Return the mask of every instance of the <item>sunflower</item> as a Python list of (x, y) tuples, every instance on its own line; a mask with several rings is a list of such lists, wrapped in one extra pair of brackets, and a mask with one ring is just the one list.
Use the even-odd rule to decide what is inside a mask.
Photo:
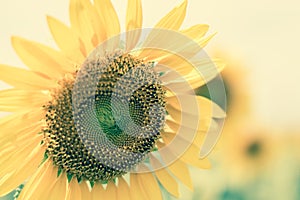
[(12, 45), (20, 59), (28, 66), (28, 70), (4, 65), (0, 65), (0, 79), (14, 88), (0, 91), (0, 110), (12, 113), (0, 120), (1, 138), (0, 196), (7, 194), (24, 182), (25, 185), (18, 198), (23, 199), (162, 199), (161, 187), (175, 197), (179, 196), (178, 180), (192, 189), (192, 182), (189, 174), (188, 165), (209, 169), (210, 164), (207, 158), (199, 159), (200, 147), (209, 133), (217, 131), (216, 119), (221, 120), (226, 116), (221, 108), (208, 99), (189, 93), (216, 76), (224, 66), (220, 60), (212, 60), (204, 56), (202, 49), (213, 36), (204, 37), (208, 29), (207, 25), (199, 24), (183, 30), (179, 30), (185, 16), (187, 4), (186, 0), (172, 10), (156, 24), (153, 29), (142, 29), (142, 9), (140, 0), (128, 0), (125, 33), (120, 33), (120, 23), (110, 0), (70, 0), (70, 28), (53, 17), (47, 17), (48, 25), (59, 50), (53, 49), (41, 44), (18, 37), (12, 37)]
[[(231, 129), (233, 133), (224, 138), (224, 142), (222, 151), (219, 155), (224, 169), (229, 176), (228, 178), (228, 182), (234, 185), (236, 184), (238, 185), (256, 180), (265, 176), (267, 172), (271, 171), (277, 164), (278, 154), (281, 150), (279, 141), (276, 137), (272, 137), (272, 134), (277, 134), (265, 128), (250, 120), (252, 119), (248, 118), (247, 121)], [(221, 157), (226, 155), (226, 159)]]
[[(249, 83), (249, 73), (245, 67), (245, 64), (241, 61), (240, 61), (235, 57), (229, 54), (223, 50), (214, 50), (211, 54), (215, 57), (222, 59), (226, 64), (226, 68), (220, 73), (222, 78), (217, 77), (210, 81), (210, 84), (218, 86), (218, 82), (222, 81), (224, 83), (226, 95), (226, 101), (221, 100), (224, 97), (217, 97), (213, 100), (224, 109), (225, 109), (227, 114), (225, 127), (232, 125), (239, 124), (239, 120), (243, 120), (243, 117), (247, 117), (251, 115), (251, 103)], [(196, 94), (210, 98), (212, 98), (207, 88), (207, 84), (196, 89)], [(215, 89), (219, 89), (218, 87), (214, 87)]]
[[(232, 148), (226, 143), (232, 140), (234, 142), (239, 132), (236, 130), (241, 128), (241, 124), (245, 124), (245, 121), (252, 119), (251, 106), (252, 106), (251, 97), (251, 93), (249, 85), (249, 73), (245, 67), (245, 64), (241, 61), (240, 61), (235, 57), (227, 53), (223, 50), (214, 50), (211, 54), (218, 58), (223, 60), (226, 64), (226, 68), (220, 73), (222, 78), (216, 77), (206, 84), (196, 89), (196, 94), (209, 98), (215, 102), (225, 110), (227, 114), (226, 121), (223, 127), (221, 137), (217, 144), (218, 148), (222, 149)], [(223, 100), (223, 96), (215, 95), (215, 98), (212, 97), (211, 93), (208, 89), (208, 85), (210, 85), (214, 93), (220, 94), (220, 88), (218, 86), (220, 82), (223, 82), (224, 84), (226, 96), (226, 101)]]

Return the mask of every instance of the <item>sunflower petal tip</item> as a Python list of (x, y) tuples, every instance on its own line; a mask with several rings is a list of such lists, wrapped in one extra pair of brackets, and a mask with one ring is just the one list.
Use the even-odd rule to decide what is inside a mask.
[(26, 40), (26, 39), (23, 38), (19, 36), (13, 35), (11, 37), (11, 43), (13, 46), (13, 48), (15, 44), (16, 46), (16, 44)]
[(188, 2), (188, 0), (181, 0), (183, 1), (176, 6), (175, 5), (175, 9), (182, 8), (186, 9)]
[(222, 110), (219, 110), (213, 113), (213, 118), (216, 119), (225, 119), (227, 116), (226, 112), (221, 109)]
[(55, 18), (49, 15), (46, 15), (46, 18), (48, 25), (52, 22), (55, 21)]
[(189, 179), (191, 180), (187, 183), (184, 183), (185, 186), (192, 192), (194, 192), (194, 185), (192, 179)]
[(14, 42), (17, 37), (17, 36), (12, 35), (11, 38), (11, 42)]
[(14, 49), (17, 42), (20, 38), (20, 37), (13, 35), (12, 35), (10, 39), (11, 39), (11, 44), (13, 48), (14, 46)]
[(55, 18), (49, 15), (46, 15), (46, 19), (48, 27), (51, 27), (51, 25), (55, 19), (53, 19)]
[(215, 32), (213, 33), (207, 37), (208, 41), (209, 41), (213, 38), (219, 33), (217, 32)]
[(182, 7), (183, 5), (184, 9), (186, 9), (188, 2), (188, 0), (183, 0), (182, 3), (177, 7)]

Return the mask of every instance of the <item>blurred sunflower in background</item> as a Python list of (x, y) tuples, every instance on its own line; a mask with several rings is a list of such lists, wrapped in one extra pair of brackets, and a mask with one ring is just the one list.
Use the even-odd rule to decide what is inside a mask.
[(249, 121), (241, 124), (234, 129), (232, 129), (233, 134), (224, 139), (224, 147), (220, 157), (222, 164), (222, 166), (228, 173), (230, 175), (229, 182), (236, 185), (244, 183), (252, 180), (258, 178), (256, 177), (262, 176), (264, 172), (274, 166), (275, 161), (275, 157), (278, 153), (277, 144), (277, 139), (270, 137), (270, 132), (268, 129), (262, 128), (257, 123), (251, 122), (249, 124), (250, 118)]
[[(248, 85), (248, 80), (249, 72), (244, 68), (243, 64), (231, 56), (221, 51), (213, 54), (226, 62), (227, 66), (222, 72), (222, 78), (225, 85), (227, 97), (227, 104), (222, 104), (216, 101), (220, 106), (226, 109), (227, 115), (226, 121), (222, 132), (222, 136), (218, 143), (217, 148), (210, 157), (214, 167), (209, 172), (205, 173), (194, 170), (192, 172), (197, 190), (193, 193), (187, 193), (183, 199), (211, 199), (222, 200), (241, 199), (245, 200), (250, 199), (297, 199), (297, 188), (299, 184), (299, 162), (298, 150), (299, 142), (297, 134), (291, 135), (288, 130), (280, 131), (267, 127), (256, 120), (251, 110), (252, 105), (251, 98), (251, 91)], [(197, 94), (209, 97), (209, 92), (205, 85), (196, 90)], [(213, 84), (221, 79), (215, 78), (209, 83)], [(206, 180), (204, 184), (202, 180)]]
[[(220, 105), (226, 110), (227, 114), (226, 122), (223, 127), (221, 139), (219, 141), (218, 148), (221, 149), (214, 154), (214, 159), (218, 161), (225, 173), (230, 176), (230, 181), (240, 184), (247, 181), (249, 179), (257, 177), (267, 166), (272, 164), (276, 152), (272, 150), (276, 145), (276, 140), (269, 138), (270, 130), (255, 122), (253, 114), (251, 112), (251, 93), (248, 79), (250, 75), (245, 66), (243, 66), (242, 62), (227, 54), (223, 51), (215, 51), (213, 55), (225, 61), (228, 66), (221, 73), (226, 89), (226, 95), (227, 101), (226, 106)], [(202, 86), (196, 92), (201, 95), (205, 91)], [(213, 79), (212, 82), (217, 80)]]
[[(218, 199), (219, 192), (223, 190), (228, 184), (228, 177), (232, 177), (239, 178), (237, 174), (241, 174), (236, 171), (237, 168), (240, 169), (247, 166), (246, 161), (248, 158), (250, 164), (250, 159), (247, 154), (247, 149), (253, 150), (253, 154), (257, 153), (257, 157), (263, 157), (259, 154), (265, 154), (264, 149), (260, 149), (265, 144), (265, 140), (259, 140), (260, 143), (255, 144), (255, 135), (250, 141), (250, 137), (246, 139), (244, 132), (243, 126), (248, 119), (252, 117), (251, 108), (251, 97), (248, 82), (248, 72), (241, 62), (237, 60), (234, 56), (228, 54), (222, 50), (214, 50), (211, 54), (215, 57), (221, 59), (226, 64), (226, 68), (221, 73), (221, 78), (217, 77), (200, 87), (195, 89), (196, 94), (213, 100), (217, 104), (226, 111), (227, 115), (221, 134), (221, 137), (216, 146), (215, 149), (210, 157), (214, 167), (208, 172), (202, 172), (192, 169), (192, 176), (197, 188), (196, 192), (192, 193), (186, 191), (181, 199)], [(221, 82), (224, 83), (226, 96), (226, 101), (222, 101), (222, 96), (217, 97), (221, 92), (218, 86)], [(253, 163), (257, 162), (253, 158)], [(213, 94), (216, 98), (212, 99)], [(238, 195), (241, 193), (237, 191)]]
[(299, 155), (299, 131), (292, 132), (273, 130), (263, 127), (257, 123), (249, 121), (235, 129), (235, 137), (229, 138), (225, 141), (226, 145), (222, 149), (217, 156), (213, 155), (214, 168), (206, 173), (193, 172), (194, 176), (201, 180), (213, 180), (206, 183), (194, 183), (198, 186), (193, 194), (189, 194), (189, 198), (181, 198), (184, 199), (191, 199), (195, 200), (204, 199), (227, 200), (236, 199), (248, 200), (253, 199), (273, 199), (278, 200), (285, 199), (298, 200), (300, 196), (299, 191), (300, 175), (299, 168), (300, 164)]
[[(195, 90), (196, 94), (211, 99), (212, 93), (220, 94), (220, 87), (217, 86), (222, 82), (224, 84), (226, 96), (226, 101), (222, 101), (222, 96), (217, 96), (212, 100), (227, 112), (226, 120), (222, 129), (221, 137), (216, 146), (217, 150), (218, 149), (228, 148), (223, 146), (227, 146), (227, 141), (232, 140), (238, 142), (235, 138), (236, 134), (237, 134), (236, 129), (241, 127), (241, 124), (245, 124), (245, 121), (249, 120), (252, 116), (251, 109), (251, 94), (249, 86), (249, 73), (243, 63), (233, 56), (227, 53), (223, 50), (214, 50), (211, 54), (215, 57), (222, 60), (226, 63), (226, 67), (221, 73), (221, 77), (216, 77), (206, 84), (200, 87)], [(209, 91), (209, 87), (213, 89)], [(216, 154), (220, 151), (215, 151)]]
[[(213, 100), (224, 109), (226, 109), (227, 115), (223, 133), (226, 134), (226, 129), (233, 125), (233, 126), (239, 124), (239, 120), (242, 121), (247, 118), (252, 115), (251, 110), (251, 94), (249, 86), (249, 73), (245, 66), (243, 66), (243, 63), (233, 56), (229, 54), (224, 50), (214, 50), (211, 54), (215, 57), (222, 60), (226, 63), (226, 67), (221, 73), (221, 79), (217, 77), (209, 82), (212, 86), (217, 85), (222, 81), (225, 86), (226, 98), (226, 102), (222, 102), (222, 97)], [(218, 87), (212, 87), (216, 90), (212, 91), (208, 90), (207, 83), (195, 90), (198, 95), (204, 96), (211, 99), (211, 92), (218, 93)]]
[[(203, 37), (209, 29), (207, 25), (200, 24), (184, 30), (179, 30), (185, 16), (187, 4), (186, 0), (159, 21), (142, 42), (141, 48), (134, 49), (141, 43), (142, 31), (142, 9), (140, 0), (128, 0), (125, 38), (120, 37), (120, 24), (113, 6), (109, 0), (96, 0), (92, 3), (88, 0), (70, 0), (70, 16), (71, 28), (52, 17), (47, 17), (49, 27), (59, 50), (54, 49), (19, 37), (12, 37), (12, 44), (19, 57), (28, 66), (30, 70), (21, 69), (0, 64), (0, 79), (14, 88), (0, 91), (0, 110), (14, 113), (0, 120), (1, 139), (0, 196), (6, 195), (24, 182), (24, 188), (16, 195), (21, 199), (113, 199), (162, 199), (161, 187), (175, 197), (179, 197), (178, 179), (192, 190), (193, 186), (187, 165), (191, 165), (201, 168), (210, 168), (208, 158), (198, 159), (200, 148), (209, 129), (217, 124), (213, 122), (215, 118), (222, 119), (226, 116), (221, 108), (205, 97), (193, 95), (190, 91), (204, 84), (218, 75), (225, 65), (218, 60), (211, 61), (208, 57), (195, 60), (196, 65), (191, 64), (187, 59), (164, 50), (150, 49), (170, 46), (175, 53), (197, 54), (213, 36)], [(197, 69), (206, 71), (205, 77), (201, 76)], [(188, 133), (196, 133), (187, 138)]]

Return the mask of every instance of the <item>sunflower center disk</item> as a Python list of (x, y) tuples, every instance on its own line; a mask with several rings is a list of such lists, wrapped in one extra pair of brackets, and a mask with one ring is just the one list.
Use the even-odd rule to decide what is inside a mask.
[(44, 140), (47, 146), (47, 153), (52, 159), (55, 165), (72, 175), (91, 181), (106, 181), (111, 180), (128, 172), (144, 160), (149, 152), (153, 151), (156, 141), (160, 136), (160, 132), (163, 128), (166, 114), (164, 97), (165, 93), (162, 87), (157, 74), (152, 69), (154, 63), (145, 63), (131, 55), (118, 51), (102, 56), (90, 56), (83, 65), (80, 71), (71, 79), (64, 79), (61, 83), (61, 88), (56, 90), (53, 94), (53, 101), (44, 107), (47, 109), (46, 120), (47, 125), (44, 129)]

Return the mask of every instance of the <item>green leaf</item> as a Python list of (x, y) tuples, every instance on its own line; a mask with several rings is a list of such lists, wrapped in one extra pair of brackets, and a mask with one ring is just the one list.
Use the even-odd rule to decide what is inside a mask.
[(67, 177), (68, 181), (69, 184), (72, 179), (73, 177), (73, 174), (67, 173)]
[(60, 168), (58, 168), (57, 175), (57, 177), (59, 177), (63, 170)]
[(78, 183), (81, 183), (82, 181), (82, 177), (78, 177), (77, 175), (77, 179)]
[(44, 163), (48, 158), (48, 155), (46, 151), (44, 154), (44, 156), (40, 164), (40, 165)]
[(95, 181), (89, 181), (90, 183), (91, 188), (93, 188), (95, 183), (93, 182)]

